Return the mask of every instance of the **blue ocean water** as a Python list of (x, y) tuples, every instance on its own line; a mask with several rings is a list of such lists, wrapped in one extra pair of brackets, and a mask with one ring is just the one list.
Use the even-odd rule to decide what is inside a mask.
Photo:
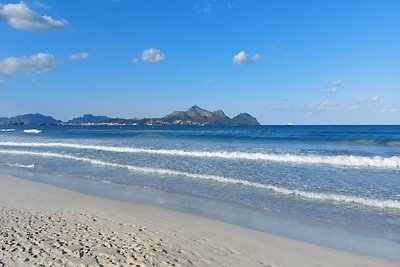
[(33, 128), (25, 126), (1, 126), (0, 131), (0, 171), (15, 174), (33, 180), (50, 183), (88, 193), (156, 205), (221, 220), (260, 230), (330, 246), (393, 259), (400, 260), (400, 126), (268, 126), (246, 127), (157, 126), (42, 126)]

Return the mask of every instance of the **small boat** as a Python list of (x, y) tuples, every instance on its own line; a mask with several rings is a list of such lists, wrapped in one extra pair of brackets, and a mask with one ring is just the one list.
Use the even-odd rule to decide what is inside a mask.
[(290, 122), (286, 124), (288, 125), (286, 126), (294, 126), (294, 124)]

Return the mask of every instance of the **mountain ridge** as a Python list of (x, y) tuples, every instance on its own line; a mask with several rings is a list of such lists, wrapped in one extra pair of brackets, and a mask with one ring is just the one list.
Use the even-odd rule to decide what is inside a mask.
[(30, 114), (18, 115), (14, 117), (6, 118), (8, 117), (1, 117), (0, 120), (0, 125), (14, 125), (18, 124), (29, 125), (56, 125), (62, 123), (62, 122), (63, 121), (54, 119), (52, 116), (46, 116), (39, 113), (34, 113), (36, 114)]
[(51, 116), (45, 116), (40, 113), (20, 115), (8, 118), (6, 117), (0, 117), (0, 125), (83, 125), (214, 125), (241, 126), (260, 125), (256, 118), (247, 113), (241, 113), (232, 118), (228, 117), (222, 110), (210, 111), (206, 110), (195, 105), (184, 111), (175, 111), (161, 118), (126, 119), (120, 118), (110, 118), (106, 116), (97, 116), (89, 114), (85, 114), (80, 117), (76, 117), (64, 122), (55, 119)]
[(242, 125), (259, 125), (258, 121), (253, 117), (247, 113), (242, 113), (232, 118), (232, 119), (225, 115), (225, 113), (221, 110), (219, 110), (212, 112), (201, 108), (196, 105), (194, 105), (186, 111), (176, 111), (172, 113), (161, 118), (161, 119), (171, 123), (180, 124), (195, 124), (218, 125), (233, 125), (237, 126)]

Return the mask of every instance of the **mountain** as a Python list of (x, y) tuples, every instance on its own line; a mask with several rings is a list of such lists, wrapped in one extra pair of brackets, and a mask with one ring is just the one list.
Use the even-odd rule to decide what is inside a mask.
[(259, 124), (256, 118), (252, 117), (250, 114), (246, 113), (241, 113), (231, 119), (233, 125), (241, 126), (244, 125), (259, 125)]
[(9, 118), (5, 117), (0, 117), (0, 125), (4, 125), (8, 122)]
[(91, 124), (100, 123), (104, 123), (112, 119), (106, 116), (95, 116), (90, 114), (86, 114), (81, 117), (74, 118), (68, 121), (67, 120), (67, 124)]
[(230, 118), (225, 115), (222, 111), (211, 112), (207, 110), (201, 108), (195, 105), (186, 111), (176, 111), (160, 119), (166, 122), (172, 123), (177, 122), (175, 123), (181, 122), (178, 124), (205, 124), (218, 125), (216, 124), (222, 125), (229, 124)]
[(222, 110), (218, 110), (213, 112), (203, 109), (195, 105), (190, 108), (186, 111), (176, 111), (160, 119), (161, 122), (173, 124), (204, 125), (259, 125), (258, 121), (250, 115), (246, 113), (242, 113), (238, 115), (232, 119), (225, 115), (225, 114)]
[(19, 115), (14, 117), (6, 118), (0, 118), (0, 124), (5, 125), (14, 125), (18, 124), (31, 125), (54, 125), (59, 124), (62, 122), (59, 120), (57, 120), (50, 116), (45, 116), (41, 114), (37, 113), (35, 114), (31, 114)]
[(86, 114), (80, 117), (73, 118), (65, 123), (50, 116), (45, 116), (41, 114), (31, 114), (21, 115), (9, 118), (4, 117), (0, 117), (0, 125), (13, 125), (17, 124), (32, 125), (56, 125), (60, 124), (65, 125), (94, 125), (98, 124), (115, 125), (211, 125), (246, 126), (259, 125), (258, 120), (247, 113), (242, 113), (232, 118), (228, 117), (222, 110), (213, 111), (213, 112), (201, 108), (195, 105), (190, 108), (186, 111), (176, 111), (161, 118), (147, 118), (139, 119), (135, 118), (131, 119), (114, 118), (110, 118), (106, 116), (95, 116), (90, 114)]

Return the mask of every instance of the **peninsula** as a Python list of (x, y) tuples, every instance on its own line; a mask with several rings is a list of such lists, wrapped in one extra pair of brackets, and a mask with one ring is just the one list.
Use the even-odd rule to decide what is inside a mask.
[(31, 114), (21, 115), (9, 118), (5, 117), (0, 117), (0, 125), (198, 125), (202, 126), (207, 125), (242, 126), (249, 126), (260, 125), (256, 118), (247, 113), (241, 113), (232, 118), (228, 117), (221, 109), (213, 112), (201, 108), (195, 105), (185, 111), (176, 111), (170, 114), (160, 118), (145, 118), (139, 119), (135, 118), (131, 119), (117, 118), (110, 118), (106, 116), (94, 116), (90, 114), (86, 114), (81, 117), (74, 118), (65, 122), (55, 119), (50, 116), (45, 116), (41, 114)]

